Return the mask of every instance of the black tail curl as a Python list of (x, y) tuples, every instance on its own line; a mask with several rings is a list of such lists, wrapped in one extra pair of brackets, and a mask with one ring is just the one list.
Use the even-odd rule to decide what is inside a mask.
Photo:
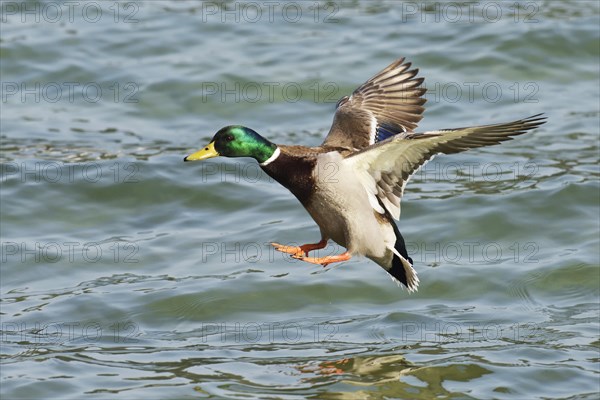
[[(394, 278), (411, 290), (415, 290), (416, 288), (412, 282), (408, 282), (407, 272), (406, 268), (401, 259), (396, 255), (394, 255), (391, 268), (387, 272)], [(408, 255), (404, 239), (395, 223), (391, 222), (393, 227), (396, 238), (395, 248), (402, 257), (409, 262), (412, 268), (413, 260)]]

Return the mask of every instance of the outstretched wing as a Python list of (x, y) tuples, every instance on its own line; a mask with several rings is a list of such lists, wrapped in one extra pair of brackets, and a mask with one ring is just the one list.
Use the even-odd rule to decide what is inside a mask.
[(414, 130), (421, 118), (424, 110), (422, 106), (426, 100), (421, 97), (427, 90), (420, 87), (424, 78), (415, 78), (419, 69), (409, 70), (411, 63), (404, 63), (403, 57), (390, 65), (355, 90), (350, 97), (345, 96), (338, 103), (332, 126), (322, 146), (342, 147), (354, 150), (362, 149), (397, 134)]
[(512, 122), (499, 124), (443, 130), (421, 133), (408, 133), (396, 136), (350, 155), (346, 160), (352, 164), (360, 181), (368, 193), (371, 205), (378, 212), (384, 214), (384, 209), (380, 206), (379, 200), (395, 219), (399, 219), (400, 213), (400, 203), (404, 188), (411, 175), (426, 162), (438, 153), (449, 154), (465, 151), (469, 149), (498, 144), (536, 128), (545, 122), (546, 118), (540, 114)]

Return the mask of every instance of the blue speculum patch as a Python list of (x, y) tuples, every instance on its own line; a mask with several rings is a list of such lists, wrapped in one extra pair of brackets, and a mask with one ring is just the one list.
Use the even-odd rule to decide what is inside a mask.
[(405, 130), (400, 126), (389, 124), (381, 123), (377, 125), (375, 141), (377, 143), (397, 134), (404, 132)]

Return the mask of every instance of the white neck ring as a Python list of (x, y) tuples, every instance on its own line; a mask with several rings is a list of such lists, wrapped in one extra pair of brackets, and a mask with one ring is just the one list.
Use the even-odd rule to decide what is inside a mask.
[(268, 159), (258, 165), (262, 166), (266, 166), (278, 158), (280, 154), (280, 150), (278, 146), (273, 153)]

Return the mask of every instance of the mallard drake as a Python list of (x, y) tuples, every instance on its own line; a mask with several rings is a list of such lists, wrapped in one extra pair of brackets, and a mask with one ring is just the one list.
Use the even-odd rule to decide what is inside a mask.
[[(419, 280), (401, 234), (394, 221), (400, 218), (400, 201), (409, 178), (426, 162), (438, 154), (452, 154), (479, 147), (498, 144), (540, 126), (546, 119), (540, 114), (506, 123), (414, 133), (414, 129), (422, 118), (425, 89), (421, 87), (424, 78), (417, 78), (418, 71), (402, 58), (391, 64), (338, 102), (330, 132), (319, 147), (292, 146), (275, 144), (248, 127), (238, 125), (226, 126), (217, 132), (210, 143), (200, 150), (185, 157), (184, 161), (203, 160), (219, 156), (255, 158), (264, 172), (288, 189), (300, 202), (319, 226), (321, 237), (317, 243), (292, 246), (272, 243), (276, 250), (291, 254), (294, 258), (310, 263), (324, 265), (348, 260), (355, 255), (362, 255), (374, 261), (411, 292), (418, 289)], [(310, 251), (324, 248), (330, 239), (347, 249), (341, 254), (317, 258), (308, 256)]]

